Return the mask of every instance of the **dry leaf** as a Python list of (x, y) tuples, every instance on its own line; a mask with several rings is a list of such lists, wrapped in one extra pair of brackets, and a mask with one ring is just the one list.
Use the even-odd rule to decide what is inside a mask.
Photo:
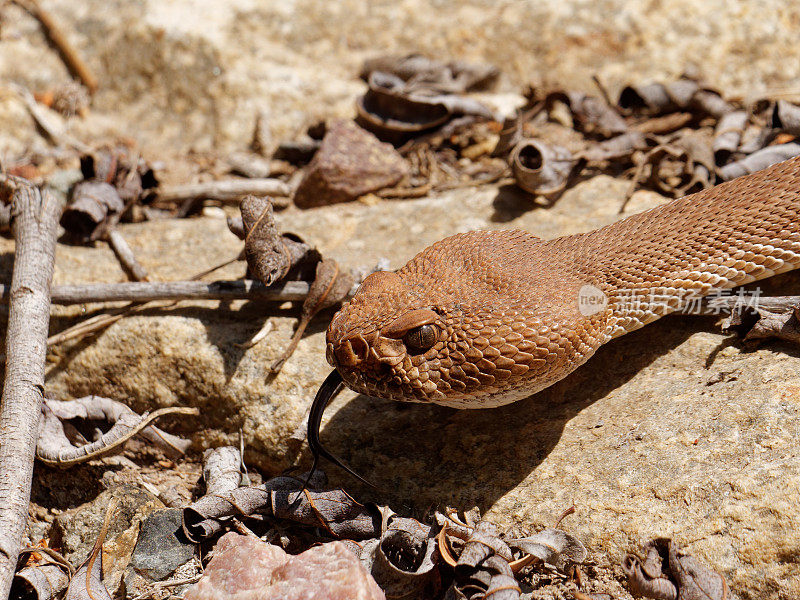
[(507, 540), (507, 544), (512, 548), (516, 548), (535, 557), (546, 564), (565, 574), (571, 565), (584, 563), (588, 555), (586, 548), (578, 539), (562, 530), (554, 528), (548, 528), (528, 537)]
[(307, 281), (311, 279), (321, 256), (317, 251), (306, 244), (296, 236), (289, 234), (281, 234), (277, 227), (270, 198), (266, 197), (247, 196), (241, 202), (240, 207), (245, 235), (245, 257), (250, 271), (266, 286), (286, 279)]
[(617, 161), (621, 159), (629, 159), (636, 150), (645, 150), (658, 144), (653, 138), (638, 130), (632, 130), (623, 134), (593, 145), (581, 153), (580, 156), (593, 163), (604, 161)]
[(218, 448), (208, 449), (203, 452), (203, 476), (206, 486), (206, 494), (218, 494), (237, 489), (242, 482), (242, 457), (239, 449), (232, 446), (227, 446)]
[(485, 105), (471, 98), (450, 93), (441, 93), (435, 86), (429, 87), (420, 82), (408, 83), (399, 77), (380, 71), (373, 71), (369, 77), (369, 90), (357, 103), (357, 123), (381, 139), (397, 144), (401, 143), (419, 134), (442, 126), (455, 116), (464, 115), (472, 115), (491, 120), (495, 116)]
[(273, 373), (279, 372), (285, 362), (295, 350), (307, 326), (318, 312), (326, 308), (336, 305), (346, 298), (355, 283), (355, 278), (349, 271), (343, 272), (336, 261), (329, 259), (324, 259), (317, 263), (315, 278), (303, 303), (301, 318), (289, 344), (281, 355), (270, 367)]
[[(198, 415), (198, 409), (186, 407), (170, 407), (139, 415), (122, 403), (96, 396), (91, 396), (71, 401), (58, 401), (45, 399), (42, 406), (42, 418), (40, 422), (36, 453), (37, 459), (51, 466), (65, 468), (119, 451), (127, 440), (138, 434), (152, 443), (174, 454), (182, 454), (190, 446), (191, 442), (165, 432), (151, 425), (157, 419), (168, 414)], [(65, 434), (62, 419), (103, 420), (114, 423), (111, 428), (91, 442), (76, 446)]]
[(491, 89), (496, 84), (500, 71), (493, 65), (460, 61), (454, 61), (447, 63), (415, 53), (403, 56), (388, 55), (366, 60), (359, 76), (367, 82), (373, 72), (382, 72), (391, 74), (413, 84), (422, 84), (443, 93), (456, 93)]
[(681, 79), (668, 84), (656, 83), (641, 85), (630, 85), (623, 88), (618, 101), (620, 108), (629, 113), (654, 115), (681, 110), (690, 109), (699, 113), (719, 118), (734, 108), (715, 91), (707, 88), (702, 88), (697, 82), (690, 79)]
[(124, 203), (116, 188), (109, 183), (96, 181), (85, 181), (75, 185), (72, 191), (72, 198), (61, 217), (61, 225), (70, 233), (83, 239), (88, 240), (97, 227), (109, 217), (122, 211), (124, 207)]
[(596, 135), (607, 138), (626, 132), (628, 128), (626, 121), (614, 108), (610, 106), (601, 98), (581, 92), (573, 91), (568, 92), (560, 91), (548, 93), (544, 101), (549, 110), (553, 103), (559, 101), (564, 103), (570, 110), (578, 129), (587, 134)]
[(116, 500), (112, 500), (108, 506), (103, 524), (93, 547), (87, 559), (76, 571), (71, 580), (64, 600), (112, 600), (103, 582), (103, 568), (102, 545), (107, 533), (111, 518), (116, 510)]
[(794, 135), (800, 135), (800, 106), (788, 102), (784, 100), (778, 100), (775, 104), (773, 108), (770, 121), (773, 128), (779, 130), (784, 133), (788, 133)]
[(28, 555), (40, 557), (35, 562), (29, 560), (28, 565), (15, 573), (9, 598), (20, 598), (40, 600), (49, 600), (58, 596), (67, 588), (74, 570), (68, 561), (62, 556), (50, 548), (44, 547), (24, 548), (19, 557)]
[(719, 120), (715, 129), (715, 135), (712, 147), (716, 164), (721, 165), (725, 164), (731, 155), (738, 150), (747, 123), (748, 117), (746, 111), (740, 110), (728, 113)]

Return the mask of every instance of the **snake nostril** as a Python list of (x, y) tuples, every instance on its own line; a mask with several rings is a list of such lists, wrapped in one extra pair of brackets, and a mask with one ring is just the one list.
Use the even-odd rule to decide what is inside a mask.
[(338, 366), (354, 367), (364, 361), (368, 354), (369, 347), (366, 341), (360, 336), (355, 337), (343, 340), (340, 344), (331, 350), (334, 361)]

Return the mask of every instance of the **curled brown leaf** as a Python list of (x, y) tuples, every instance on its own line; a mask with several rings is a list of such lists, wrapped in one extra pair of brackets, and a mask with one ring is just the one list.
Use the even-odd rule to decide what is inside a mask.
[(740, 110), (730, 112), (726, 114), (719, 120), (715, 129), (713, 145), (712, 147), (716, 164), (721, 165), (725, 164), (731, 155), (738, 150), (748, 119), (746, 111)]
[(85, 181), (77, 184), (73, 189), (71, 201), (63, 213), (60, 223), (68, 232), (87, 240), (98, 226), (109, 217), (122, 211), (124, 207), (124, 203), (116, 188), (109, 183), (102, 181)]
[(608, 138), (628, 131), (628, 125), (623, 117), (619, 114), (615, 108), (609, 105), (602, 99), (596, 96), (577, 91), (555, 91), (546, 95), (545, 102), (548, 107), (552, 106), (554, 102), (561, 102), (568, 107), (578, 128), (586, 134), (597, 135)]
[(496, 83), (500, 73), (499, 69), (489, 64), (454, 61), (447, 63), (443, 61), (429, 58), (421, 54), (415, 53), (403, 56), (387, 55), (365, 60), (359, 76), (367, 82), (373, 72), (382, 72), (391, 74), (413, 84), (424, 84), (441, 92), (454, 93), (491, 89)]
[(796, 143), (789, 143), (776, 145), (766, 147), (753, 153), (738, 161), (725, 165), (718, 170), (719, 175), (722, 180), (726, 181), (767, 168), (773, 164), (786, 160), (795, 156), (800, 155), (800, 144)]
[(202, 497), (183, 511), (183, 531), (190, 540), (198, 542), (221, 530), (225, 520), (232, 516), (239, 515), (243, 516), (266, 515), (312, 527), (317, 527), (331, 536), (358, 540), (378, 536), (381, 528), (380, 514), (372, 507), (361, 505), (341, 489), (316, 490), (302, 489), (303, 481), (289, 477), (276, 477), (258, 486), (240, 487), (230, 491)]
[(317, 263), (315, 278), (303, 303), (301, 318), (289, 344), (279, 358), (272, 365), (270, 370), (274, 373), (279, 372), (285, 362), (296, 348), (307, 326), (318, 312), (339, 303), (347, 297), (355, 282), (354, 276), (348, 271), (342, 271), (336, 261), (329, 259), (324, 259)]
[(679, 550), (672, 540), (664, 538), (657, 538), (644, 546), (646, 557), (644, 561), (632, 554), (626, 555), (622, 563), (622, 567), (628, 579), (628, 585), (633, 595), (647, 597), (656, 600), (729, 600), (730, 591), (723, 577), (695, 558)]
[(669, 83), (653, 83), (641, 85), (630, 85), (623, 88), (618, 101), (620, 108), (628, 113), (645, 114), (653, 115), (687, 109), (695, 110), (699, 113), (719, 118), (734, 108), (714, 90), (701, 87), (699, 83), (693, 80), (685, 78)]
[(320, 254), (297, 237), (290, 234), (281, 234), (275, 221), (272, 203), (269, 197), (246, 196), (242, 201), (240, 207), (245, 235), (245, 256), (249, 268), (258, 279), (266, 286), (285, 279), (299, 279), (308, 281), (312, 278), (317, 264), (321, 258)]
[(524, 190), (533, 194), (547, 195), (556, 194), (564, 190), (572, 172), (578, 162), (566, 148), (531, 139), (526, 139), (518, 143), (512, 151), (509, 157), (509, 162), (517, 185)]
[(507, 543), (510, 547), (518, 549), (565, 574), (571, 565), (580, 564), (586, 560), (588, 553), (585, 547), (577, 538), (562, 530), (554, 528), (547, 528), (539, 532), (524, 538), (508, 539)]
[(238, 488), (242, 479), (242, 457), (238, 448), (231, 446), (225, 446), (219, 448), (207, 449), (203, 454), (203, 477), (206, 484), (206, 494), (220, 494)]
[(788, 134), (796, 135), (800, 135), (800, 106), (784, 100), (779, 100), (774, 104), (770, 118), (772, 128)]
[[(168, 414), (196, 415), (200, 413), (196, 408), (184, 407), (170, 407), (139, 415), (123, 404), (103, 398), (91, 396), (83, 399), (62, 402), (46, 399), (43, 404), (36, 453), (36, 458), (45, 464), (61, 468), (65, 468), (119, 451), (126, 441), (136, 435), (140, 435), (149, 441), (173, 453), (182, 454), (191, 443), (150, 425), (156, 420)], [(112, 427), (92, 442), (75, 446), (66, 435), (61, 420), (76, 418), (84, 419), (97, 418), (113, 422)]]

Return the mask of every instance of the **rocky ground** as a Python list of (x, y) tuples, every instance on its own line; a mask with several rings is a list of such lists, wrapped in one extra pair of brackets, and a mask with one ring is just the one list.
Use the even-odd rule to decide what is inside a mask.
[[(345, 391), (329, 409), (322, 435), (337, 454), (379, 486), (376, 493), (333, 470), (332, 481), (401, 512), (420, 515), (433, 506), (478, 507), (502, 528), (548, 526), (572, 503), (578, 508), (562, 525), (585, 543), (614, 598), (627, 598), (618, 565), (623, 555), (655, 537), (670, 537), (725, 575), (738, 597), (786, 599), (800, 596), (800, 457), (796, 443), (800, 430), (800, 351), (786, 344), (770, 343), (752, 352), (719, 331), (713, 318), (672, 316), (607, 345), (585, 366), (543, 393), (501, 409), (470, 411), (378, 401)], [(183, 182), (209, 176), (203, 166), (249, 145), (257, 115), (263, 114), (273, 140), (290, 139), (315, 120), (353, 116), (355, 97), (365, 89), (357, 74), (362, 60), (377, 53), (411, 51), (492, 62), (504, 71), (496, 106), (515, 106), (523, 84), (557, 82), (567, 87), (591, 90), (595, 74), (614, 92), (630, 81), (669, 80), (690, 69), (734, 97), (798, 91), (800, 7), (783, 2), (578, 2), (464, 2), (411, 0), (395, 3), (325, 2), (101, 2), (41, 2), (62, 24), (101, 82), (88, 115), (65, 122), (71, 134), (88, 145), (128, 138), (157, 169), (163, 182)], [(48, 356), (47, 390), (61, 400), (95, 393), (124, 401), (137, 411), (177, 405), (199, 406), (201, 417), (171, 425), (193, 439), (196, 451), (244, 439), (246, 464), (270, 476), (308, 457), (289, 441), (329, 369), (324, 357), (324, 333), (330, 313), (316, 319), (279, 375), (268, 380), (267, 369), (291, 338), (298, 309), (200, 300), (123, 319), (96, 336), (55, 347)], [(603, 175), (582, 182), (549, 208), (512, 189), (492, 185), (449, 191), (418, 199), (344, 204), (306, 210), (290, 207), (277, 215), (280, 224), (348, 267), (371, 267), (383, 258), (397, 268), (423, 247), (449, 234), (479, 228), (522, 228), (546, 238), (588, 230), (615, 221), (629, 183)], [(37, 467), (32, 506), (34, 542), (56, 522), (68, 553), (86, 554), (93, 541), (83, 528), (97, 525), (92, 504), (104, 490), (127, 484), (137, 493), (131, 516), (159, 503), (139, 485), (174, 486), (188, 499), (199, 476), (197, 452), (167, 475), (153, 452), (136, 445), (123, 456), (60, 473)], [(69, 76), (32, 18), (16, 5), (3, 5), (0, 34), (0, 161), (49, 147), (17, 97), (2, 87), (12, 81), (35, 91), (66, 81)], [(178, 280), (237, 256), (241, 244), (225, 225), (226, 212), (213, 206), (197, 217), (123, 225), (120, 229), (153, 280)], [(95, 247), (58, 244), (55, 284), (125, 281), (111, 250), (99, 242)], [(54, 309), (53, 332), (101, 310), (97, 305)], [(798, 294), (800, 278), (789, 274), (761, 286), (766, 292)], [(653, 192), (638, 192), (626, 208), (627, 215), (666, 200)], [(9, 281), (14, 244), (0, 238), (0, 273)], [(241, 347), (270, 318), (276, 328), (252, 349)], [(42, 169), (48, 177), (78, 166), (55, 161)], [(221, 279), (242, 276), (241, 261), (217, 273)]]

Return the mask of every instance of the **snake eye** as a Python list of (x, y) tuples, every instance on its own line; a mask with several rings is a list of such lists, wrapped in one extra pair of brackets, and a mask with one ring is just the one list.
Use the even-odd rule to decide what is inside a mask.
[(403, 336), (403, 341), (407, 347), (411, 350), (419, 352), (424, 352), (433, 346), (437, 340), (437, 328), (431, 324), (425, 324), (410, 330)]

